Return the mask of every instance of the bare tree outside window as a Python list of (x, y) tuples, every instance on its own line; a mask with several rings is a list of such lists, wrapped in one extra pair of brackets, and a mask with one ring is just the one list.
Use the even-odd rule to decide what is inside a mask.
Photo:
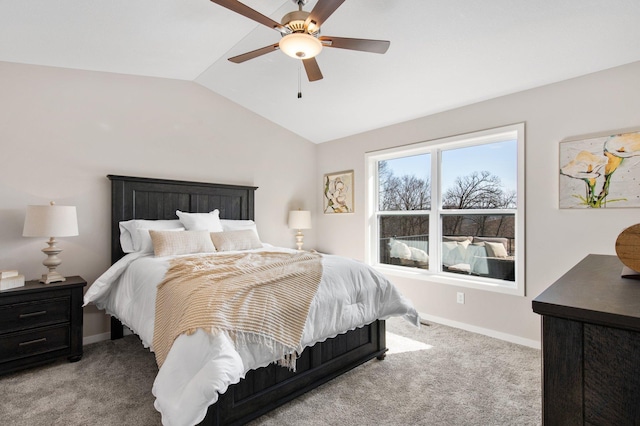
[[(414, 175), (407, 174), (400, 176), (395, 175), (386, 161), (380, 161), (378, 165), (379, 187), (379, 197), (380, 211), (402, 211), (429, 210), (431, 205), (431, 189), (429, 180), (420, 178)], [(427, 235), (428, 231), (428, 215), (418, 216), (388, 216), (380, 224), (384, 229), (382, 233), (385, 237)]]
[[(431, 185), (428, 179), (424, 179), (411, 174), (396, 175), (386, 161), (378, 161), (378, 176), (379, 180), (378, 187), (379, 207), (381, 211), (410, 211), (429, 210), (431, 206)], [(389, 215), (381, 216), (378, 223), (381, 240), (381, 251), (383, 259), (388, 259), (389, 244), (392, 238), (401, 238), (405, 240), (428, 241), (429, 231), (429, 214), (417, 214), (415, 215)]]
[[(466, 209), (470, 210), (477, 209), (514, 209), (517, 201), (516, 191), (506, 189), (502, 184), (500, 177), (494, 175), (487, 171), (474, 171), (467, 175), (457, 177), (452, 186), (446, 189), (443, 195), (443, 209)], [(513, 239), (513, 215), (456, 215), (446, 217), (443, 221), (443, 235), (502, 236)]]

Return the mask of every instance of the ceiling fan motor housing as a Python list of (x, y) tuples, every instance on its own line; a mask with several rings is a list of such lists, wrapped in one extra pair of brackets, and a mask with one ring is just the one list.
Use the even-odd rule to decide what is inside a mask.
[(310, 13), (301, 10), (290, 12), (283, 16), (281, 23), (284, 26), (290, 29), (294, 33), (307, 33), (316, 36), (319, 32), (319, 28), (312, 22), (307, 29), (305, 27), (305, 23)]

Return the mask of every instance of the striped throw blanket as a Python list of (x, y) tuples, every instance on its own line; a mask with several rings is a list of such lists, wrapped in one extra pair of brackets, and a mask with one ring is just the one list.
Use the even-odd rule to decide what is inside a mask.
[(153, 343), (157, 365), (161, 367), (175, 339), (182, 334), (192, 334), (199, 328), (212, 333), (225, 332), (235, 342), (236, 346), (254, 342), (265, 345), (278, 356), (282, 365), (295, 369), (296, 351), (299, 346), (311, 302), (317, 291), (322, 275), (321, 255), (314, 253), (251, 252), (243, 253), (202, 255), (183, 257), (172, 260), (164, 279), (158, 286)]

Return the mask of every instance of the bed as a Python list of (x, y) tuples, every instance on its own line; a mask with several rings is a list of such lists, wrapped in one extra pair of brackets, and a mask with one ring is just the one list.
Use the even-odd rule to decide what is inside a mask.
[[(297, 359), (295, 372), (274, 363), (248, 371), (239, 382), (229, 385), (224, 392), (219, 394), (215, 403), (209, 406), (200, 425), (244, 424), (349, 370), (374, 358), (383, 359), (387, 350), (385, 340), (385, 323), (383, 319), (375, 319), (371, 322), (329, 338), (322, 339), (302, 351)], [(120, 223), (132, 219), (160, 220), (176, 218), (176, 210), (197, 213), (207, 213), (218, 208), (221, 219), (246, 221), (254, 219), (254, 195), (256, 187), (108, 175), (112, 185), (112, 218), (111, 235), (112, 261), (114, 265), (125, 260), (120, 241)], [(111, 315), (111, 339), (117, 339), (123, 337), (123, 325), (116, 312), (107, 312)], [(419, 320), (417, 314), (408, 302), (402, 301), (402, 315), (417, 326)], [(161, 379), (162, 367), (156, 382)]]

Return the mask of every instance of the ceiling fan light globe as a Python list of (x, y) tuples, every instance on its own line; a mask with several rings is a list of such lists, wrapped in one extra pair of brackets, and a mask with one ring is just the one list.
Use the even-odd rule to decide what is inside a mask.
[(322, 43), (317, 38), (305, 33), (294, 33), (283, 36), (279, 43), (279, 47), (284, 53), (293, 58), (298, 59), (309, 59), (318, 55), (322, 49)]

